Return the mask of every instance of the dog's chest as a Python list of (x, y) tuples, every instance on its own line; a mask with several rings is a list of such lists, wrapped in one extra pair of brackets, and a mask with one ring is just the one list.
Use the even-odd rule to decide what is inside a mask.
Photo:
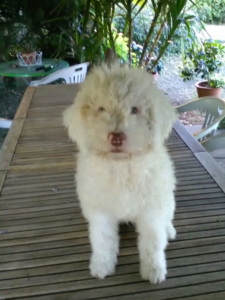
[(111, 212), (112, 212), (120, 218), (126, 217), (133, 218), (137, 212), (142, 210), (146, 206), (146, 202), (155, 196), (156, 191), (154, 173), (154, 168), (150, 168), (149, 164), (143, 161), (129, 162), (120, 162), (116, 161), (112, 162), (104, 161), (90, 161), (78, 160), (77, 177), (77, 188), (81, 203), (82, 206), (95, 207), (100, 207)]

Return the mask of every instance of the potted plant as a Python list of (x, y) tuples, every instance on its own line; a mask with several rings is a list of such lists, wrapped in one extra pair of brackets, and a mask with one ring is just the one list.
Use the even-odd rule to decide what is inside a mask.
[(161, 73), (163, 68), (163, 64), (162, 60), (158, 60), (160, 61), (153, 67), (154, 63), (156, 59), (152, 57), (149, 61), (148, 66), (146, 68), (147, 72), (153, 75), (154, 79), (156, 79)]
[(193, 47), (187, 51), (183, 68), (181, 70), (181, 76), (184, 81), (193, 79), (194, 77), (198, 77), (200, 76), (202, 80), (196, 83), (196, 87), (197, 91), (199, 97), (210, 96), (215, 96), (219, 97), (221, 93), (222, 89), (225, 85), (225, 80), (221, 74), (219, 74), (222, 64), (223, 64), (222, 59), (225, 54), (225, 47), (220, 43), (215, 42), (211, 41), (206, 41), (202, 46), (197, 48)]

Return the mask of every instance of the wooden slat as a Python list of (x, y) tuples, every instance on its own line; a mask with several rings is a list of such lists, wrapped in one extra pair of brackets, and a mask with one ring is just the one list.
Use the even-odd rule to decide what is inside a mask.
[[(67, 276), (63, 273), (55, 274), (51, 274), (39, 277), (23, 278), (16, 279), (12, 282), (14, 282), (14, 287), (11, 280), (5, 280), (0, 282), (0, 287), (11, 288), (16, 288), (22, 286), (32, 286), (43, 284), (47, 284), (60, 282), (64, 282), (80, 280), (88, 278), (89, 280), (89, 275), (87, 271), (83, 271), (77, 272), (74, 265), (70, 266), (71, 265), (64, 265), (64, 271), (69, 272)], [(210, 264), (199, 265), (195, 267), (193, 266), (186, 267), (185, 270), (188, 275), (192, 275), (196, 271), (200, 273), (206, 271), (209, 267), (211, 271), (215, 271), (222, 270), (218, 263)], [(128, 266), (124, 266), (124, 268), (117, 268), (118, 275), (126, 275), (127, 272), (131, 273), (131, 274), (136, 272), (138, 268), (137, 264), (135, 264), (130, 266), (130, 270), (129, 271)], [(181, 274), (179, 273), (180, 269), (179, 268), (175, 268), (169, 271), (170, 272), (169, 277)], [(49, 271), (52, 269), (48, 268), (45, 268)], [(223, 262), (220, 266), (224, 266)], [(59, 271), (63, 271), (60, 268)], [(207, 298), (211, 300), (213, 299)]]
[[(75, 241), (71, 240), (67, 241), (57, 241), (60, 246), (52, 248), (44, 248), (42, 243), (35, 245), (35, 251), (30, 251), (27, 249), (34, 249), (34, 244), (26, 245), (26, 251), (20, 252), (18, 251), (14, 253), (6, 253), (4, 248), (11, 249), (10, 247), (4, 247), (1, 252), (0, 263), (5, 263), (4, 267), (12, 265), (12, 262), (20, 262), (19, 268), (25, 265), (27, 260), (40, 259), (40, 264), (42, 260), (44, 265), (46, 258), (58, 257), (63, 256), (79, 254), (79, 255), (83, 255), (82, 261), (86, 261), (86, 268), (88, 268), (88, 264), (89, 258), (91, 251), (90, 245), (87, 239), (87, 243), (83, 245), (77, 245)], [(198, 247), (194, 246), (187, 248), (183, 245), (182, 249), (172, 248), (174, 249), (168, 249), (166, 254), (169, 264), (171, 259), (176, 258), (187, 257), (191, 256), (221, 253), (225, 251), (225, 244), (215, 244), (213, 245), (207, 245)], [(120, 257), (124, 256), (137, 255), (137, 262), (138, 260), (138, 250), (136, 246), (136, 239), (130, 239), (123, 242), (120, 249)], [(18, 249), (23, 249), (24, 246), (18, 246), (17, 245)], [(38, 251), (38, 245), (41, 245), (40, 249)], [(87, 225), (82, 225), (81, 228), (85, 227)], [(129, 261), (129, 257), (127, 257), (127, 261)], [(191, 260), (188, 261), (191, 262)]]
[(3, 144), (2, 148), (0, 152), (0, 170), (8, 170), (9, 167), (13, 157), (22, 128), (23, 127), (24, 119), (25, 118), (32, 98), (34, 93), (35, 89), (34, 87), (28, 87), (22, 99), (14, 119), (14, 121), (10, 128), (6, 138)]
[(174, 126), (174, 128), (177, 133), (182, 139), (185, 143), (190, 149), (193, 153), (203, 152), (207, 152), (206, 151), (200, 143), (194, 138), (193, 137), (189, 131), (179, 122), (181, 121), (177, 121)]
[[(159, 287), (158, 285), (152, 287), (147, 283), (140, 280), (138, 275), (125, 275), (114, 277), (107, 280), (101, 281), (101, 287), (99, 287), (97, 282), (92, 279), (84, 281), (82, 281), (77, 285), (71, 282), (67, 283), (62, 283), (28, 288), (14, 289), (2, 292), (3, 298), (6, 295), (23, 297), (28, 296), (26, 300), (34, 299), (41, 300), (57, 300), (55, 299), (66, 300), (71, 299), (71, 300), (104, 299), (121, 299), (125, 300), (129, 299), (146, 300), (152, 299), (156, 300), (169, 299), (180, 299), (177, 297), (182, 297), (200, 294), (204, 291), (206, 293), (223, 291), (225, 282), (225, 272), (212, 272), (204, 276), (206, 284), (202, 282), (203, 276), (201, 275), (185, 276), (178, 278), (177, 277), (169, 279)], [(212, 284), (213, 278), (218, 278), (218, 280)], [(38, 295), (47, 294), (43, 296), (36, 296)], [(57, 298), (56, 293), (60, 293)], [(129, 281), (133, 278), (133, 282)], [(52, 294), (48, 294), (50, 290)]]
[(71, 170), (75, 169), (75, 161), (74, 163), (71, 161), (66, 161), (62, 162), (58, 162), (50, 163), (39, 164), (37, 163), (29, 165), (16, 165), (10, 166), (10, 170), (11, 170), (14, 172), (21, 172), (21, 173), (34, 170), (38, 173), (38, 172), (42, 172), (45, 170), (47, 171), (52, 170), (56, 171)]
[[(27, 279), (19, 280), (15, 280), (16, 284), (26, 285), (31, 286), (31, 290), (35, 291), (35, 286), (39, 289), (39, 285), (44, 283), (42, 280), (46, 279), (46, 284), (54, 284), (54, 289), (57, 289), (57, 285), (54, 283), (56, 282), (60, 283), (72, 281), (75, 286), (72, 290), (79, 290), (79, 285), (76, 284), (76, 280), (84, 279), (88, 279), (87, 283), (86, 288), (90, 287), (90, 286), (99, 288), (100, 282), (90, 278), (85, 270), (84, 272), (77, 272), (69, 273), (67, 279), (63, 279), (62, 275), (60, 274), (57, 280), (55, 275), (45, 276), (41, 278), (31, 278), (30, 283)], [(140, 280), (137, 273), (137, 265), (134, 265), (133, 268), (131, 266), (131, 275), (124, 274), (124, 271), (128, 273), (128, 269), (125, 266), (125, 270), (119, 270), (119, 274), (124, 276), (115, 276), (111, 277), (108, 281), (101, 283), (104, 287), (110, 286), (114, 286), (119, 283), (119, 280), (121, 280), (121, 283), (128, 284), (134, 283), (134, 284)], [(173, 283), (171, 287), (175, 287), (182, 282), (185, 287), (183, 275), (177, 267), (173, 269), (169, 270), (168, 279), (176, 277), (178, 282), (175, 286)], [(195, 268), (190, 266), (190, 267), (186, 268), (189, 274), (194, 277), (193, 280), (195, 279), (199, 284), (201, 281), (201, 275), (192, 275)], [(208, 264), (208, 268), (213, 269), (212, 273), (217, 272), (222, 276), (219, 278), (223, 278), (222, 272), (218, 265), (219, 264), (214, 263), (211, 268)], [(206, 270), (206, 265), (201, 266), (195, 266), (200, 271)], [(154, 288), (148, 287), (148, 289), (153, 290), (159, 290), (159, 287), (155, 286)], [(194, 281), (189, 282), (189, 279), (187, 283), (194, 283)], [(61, 290), (63, 290), (63, 285), (61, 285)], [(164, 287), (169, 285), (164, 284), (163, 283)], [(148, 283), (145, 283), (146, 288)], [(206, 278), (210, 278), (207, 275)], [(26, 290), (24, 287), (24, 293)], [(8, 284), (7, 280), (5, 283)], [(180, 275), (183, 277), (178, 277)], [(35, 279), (37, 280), (35, 283)], [(116, 291), (119, 292), (119, 290)], [(26, 294), (23, 295), (26, 296)]]
[(195, 155), (197, 158), (217, 183), (223, 191), (225, 194), (225, 171), (217, 164), (209, 153), (205, 152), (201, 153), (196, 153)]
[(212, 299), (220, 300), (224, 300), (225, 298), (225, 292), (214, 292), (216, 293), (205, 294), (201, 294), (196, 296), (186, 297), (185, 300), (214, 300)]
[(23, 121), (22, 119), (18, 119), (13, 122), (6, 137), (0, 152), (0, 170), (8, 170), (12, 160), (17, 144), (23, 125)]
[(1, 193), (5, 180), (7, 173), (7, 171), (1, 171), (0, 169), (0, 196), (1, 194)]
[(25, 92), (15, 116), (14, 120), (20, 119), (24, 119), (26, 116), (28, 111), (29, 105), (30, 107), (31, 100), (35, 91), (35, 87), (28, 87)]

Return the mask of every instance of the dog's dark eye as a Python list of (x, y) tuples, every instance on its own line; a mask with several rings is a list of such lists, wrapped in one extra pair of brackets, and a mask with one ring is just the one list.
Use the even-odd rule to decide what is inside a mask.
[(131, 110), (131, 114), (137, 114), (138, 112), (138, 108), (136, 107), (132, 107)]
[(99, 107), (98, 111), (100, 112), (104, 112), (105, 111), (104, 107)]

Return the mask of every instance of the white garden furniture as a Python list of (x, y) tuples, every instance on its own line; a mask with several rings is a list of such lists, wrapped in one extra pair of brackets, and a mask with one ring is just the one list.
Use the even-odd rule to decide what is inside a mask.
[(12, 121), (13, 120), (9, 120), (0, 118), (0, 128), (10, 129), (9, 128), (11, 127)]
[(214, 135), (215, 132), (220, 122), (224, 117), (225, 119), (225, 102), (222, 98), (214, 97), (203, 97), (189, 102), (177, 107), (176, 108), (179, 113), (183, 113), (189, 111), (194, 111), (196, 110), (205, 111), (206, 114), (204, 122), (200, 131), (192, 135), (200, 142), (202, 142), (206, 139)]
[(67, 84), (80, 83), (84, 81), (86, 76), (88, 65), (89, 67), (89, 63), (87, 62), (85, 63), (84, 63), (72, 66), (55, 72), (39, 80), (33, 81), (31, 81), (30, 86), (35, 86), (44, 85), (55, 81), (59, 79), (63, 79), (66, 83)]
[(224, 133), (220, 133), (222, 134), (215, 135), (207, 139), (202, 142), (203, 147), (209, 152), (216, 150), (223, 149), (225, 149), (225, 135)]

